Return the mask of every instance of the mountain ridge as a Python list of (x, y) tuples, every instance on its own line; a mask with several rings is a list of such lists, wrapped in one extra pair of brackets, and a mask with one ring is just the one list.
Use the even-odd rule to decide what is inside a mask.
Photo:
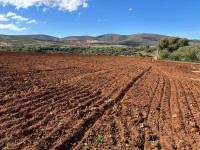
[[(48, 35), (43, 34), (23, 35), (0, 35), (1, 36), (0, 39), (2, 41), (4, 40), (5, 42), (5, 37), (11, 41), (11, 38), (14, 42), (17, 38), (18, 41), (21, 41), (26, 40), (27, 42), (31, 40), (35, 41), (46, 41), (53, 42), (70, 43), (74, 43), (93, 44), (98, 44), (115, 45), (119, 45), (138, 46), (147, 46), (145, 45), (154, 46), (160, 39), (165, 38), (170, 36), (168, 36), (159, 34), (145, 33), (140, 33), (128, 35), (124, 35), (116, 34), (108, 33), (110, 34), (104, 34), (97, 36), (91, 36), (87, 35), (79, 36), (71, 36), (60, 38)], [(200, 40), (196, 39), (194, 40), (190, 40), (190, 42), (196, 43), (200, 43)]]

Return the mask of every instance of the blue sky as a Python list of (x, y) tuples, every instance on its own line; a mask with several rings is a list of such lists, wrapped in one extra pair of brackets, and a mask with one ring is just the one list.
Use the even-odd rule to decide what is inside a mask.
[(16, 35), (25, 34), (46, 34), (58, 37), (62, 37), (78, 35), (86, 35), (97, 36), (103, 34), (111, 33), (128, 35), (138, 33), (152, 33), (183, 37), (191, 39), (200, 39), (200, 0), (168, 0), (164, 1), (158, 0), (0, 0), (0, 34)]

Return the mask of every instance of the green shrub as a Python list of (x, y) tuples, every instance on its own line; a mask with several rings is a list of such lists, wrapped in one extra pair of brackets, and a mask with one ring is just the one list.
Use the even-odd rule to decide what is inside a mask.
[(179, 60), (186, 61), (194, 61), (198, 59), (197, 56), (197, 52), (196, 48), (191, 47), (187, 46), (183, 47), (180, 47), (177, 51), (177, 52), (180, 56), (179, 55)]
[(102, 142), (103, 139), (103, 135), (101, 134), (99, 134), (96, 138), (95, 142), (97, 143)]
[(188, 50), (185, 56), (185, 61), (193, 61), (197, 60), (197, 54), (195, 50), (193, 49), (189, 51)]
[(180, 61), (181, 57), (181, 55), (179, 51), (175, 51), (170, 54), (170, 58), (171, 60)]
[(170, 52), (166, 49), (162, 50), (160, 52), (160, 59), (165, 59), (169, 58), (170, 54)]

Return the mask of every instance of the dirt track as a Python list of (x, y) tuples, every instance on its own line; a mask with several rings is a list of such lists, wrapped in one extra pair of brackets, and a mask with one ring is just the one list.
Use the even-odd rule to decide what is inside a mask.
[(53, 54), (19, 53), (0, 52), (0, 149), (29, 149), (34, 150), (55, 149), (59, 150), (66, 149), (135, 149), (162, 149), (166, 150), (177, 149), (189, 149), (200, 150), (200, 73), (198, 73), (200, 66), (196, 64), (190, 64), (163, 62), (156, 61), (152, 62), (151, 58), (118, 57), (104, 56), (91, 56), (71, 55)]

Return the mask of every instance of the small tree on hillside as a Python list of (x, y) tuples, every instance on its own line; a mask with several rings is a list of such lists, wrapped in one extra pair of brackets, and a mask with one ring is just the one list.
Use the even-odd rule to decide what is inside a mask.
[(181, 39), (178, 37), (167, 37), (169, 38), (165, 38), (161, 39), (156, 45), (158, 49), (159, 48), (161, 50), (167, 49), (169, 52), (172, 52), (180, 48), (180, 47), (187, 46), (188, 46), (188, 39), (184, 38), (185, 39)]

